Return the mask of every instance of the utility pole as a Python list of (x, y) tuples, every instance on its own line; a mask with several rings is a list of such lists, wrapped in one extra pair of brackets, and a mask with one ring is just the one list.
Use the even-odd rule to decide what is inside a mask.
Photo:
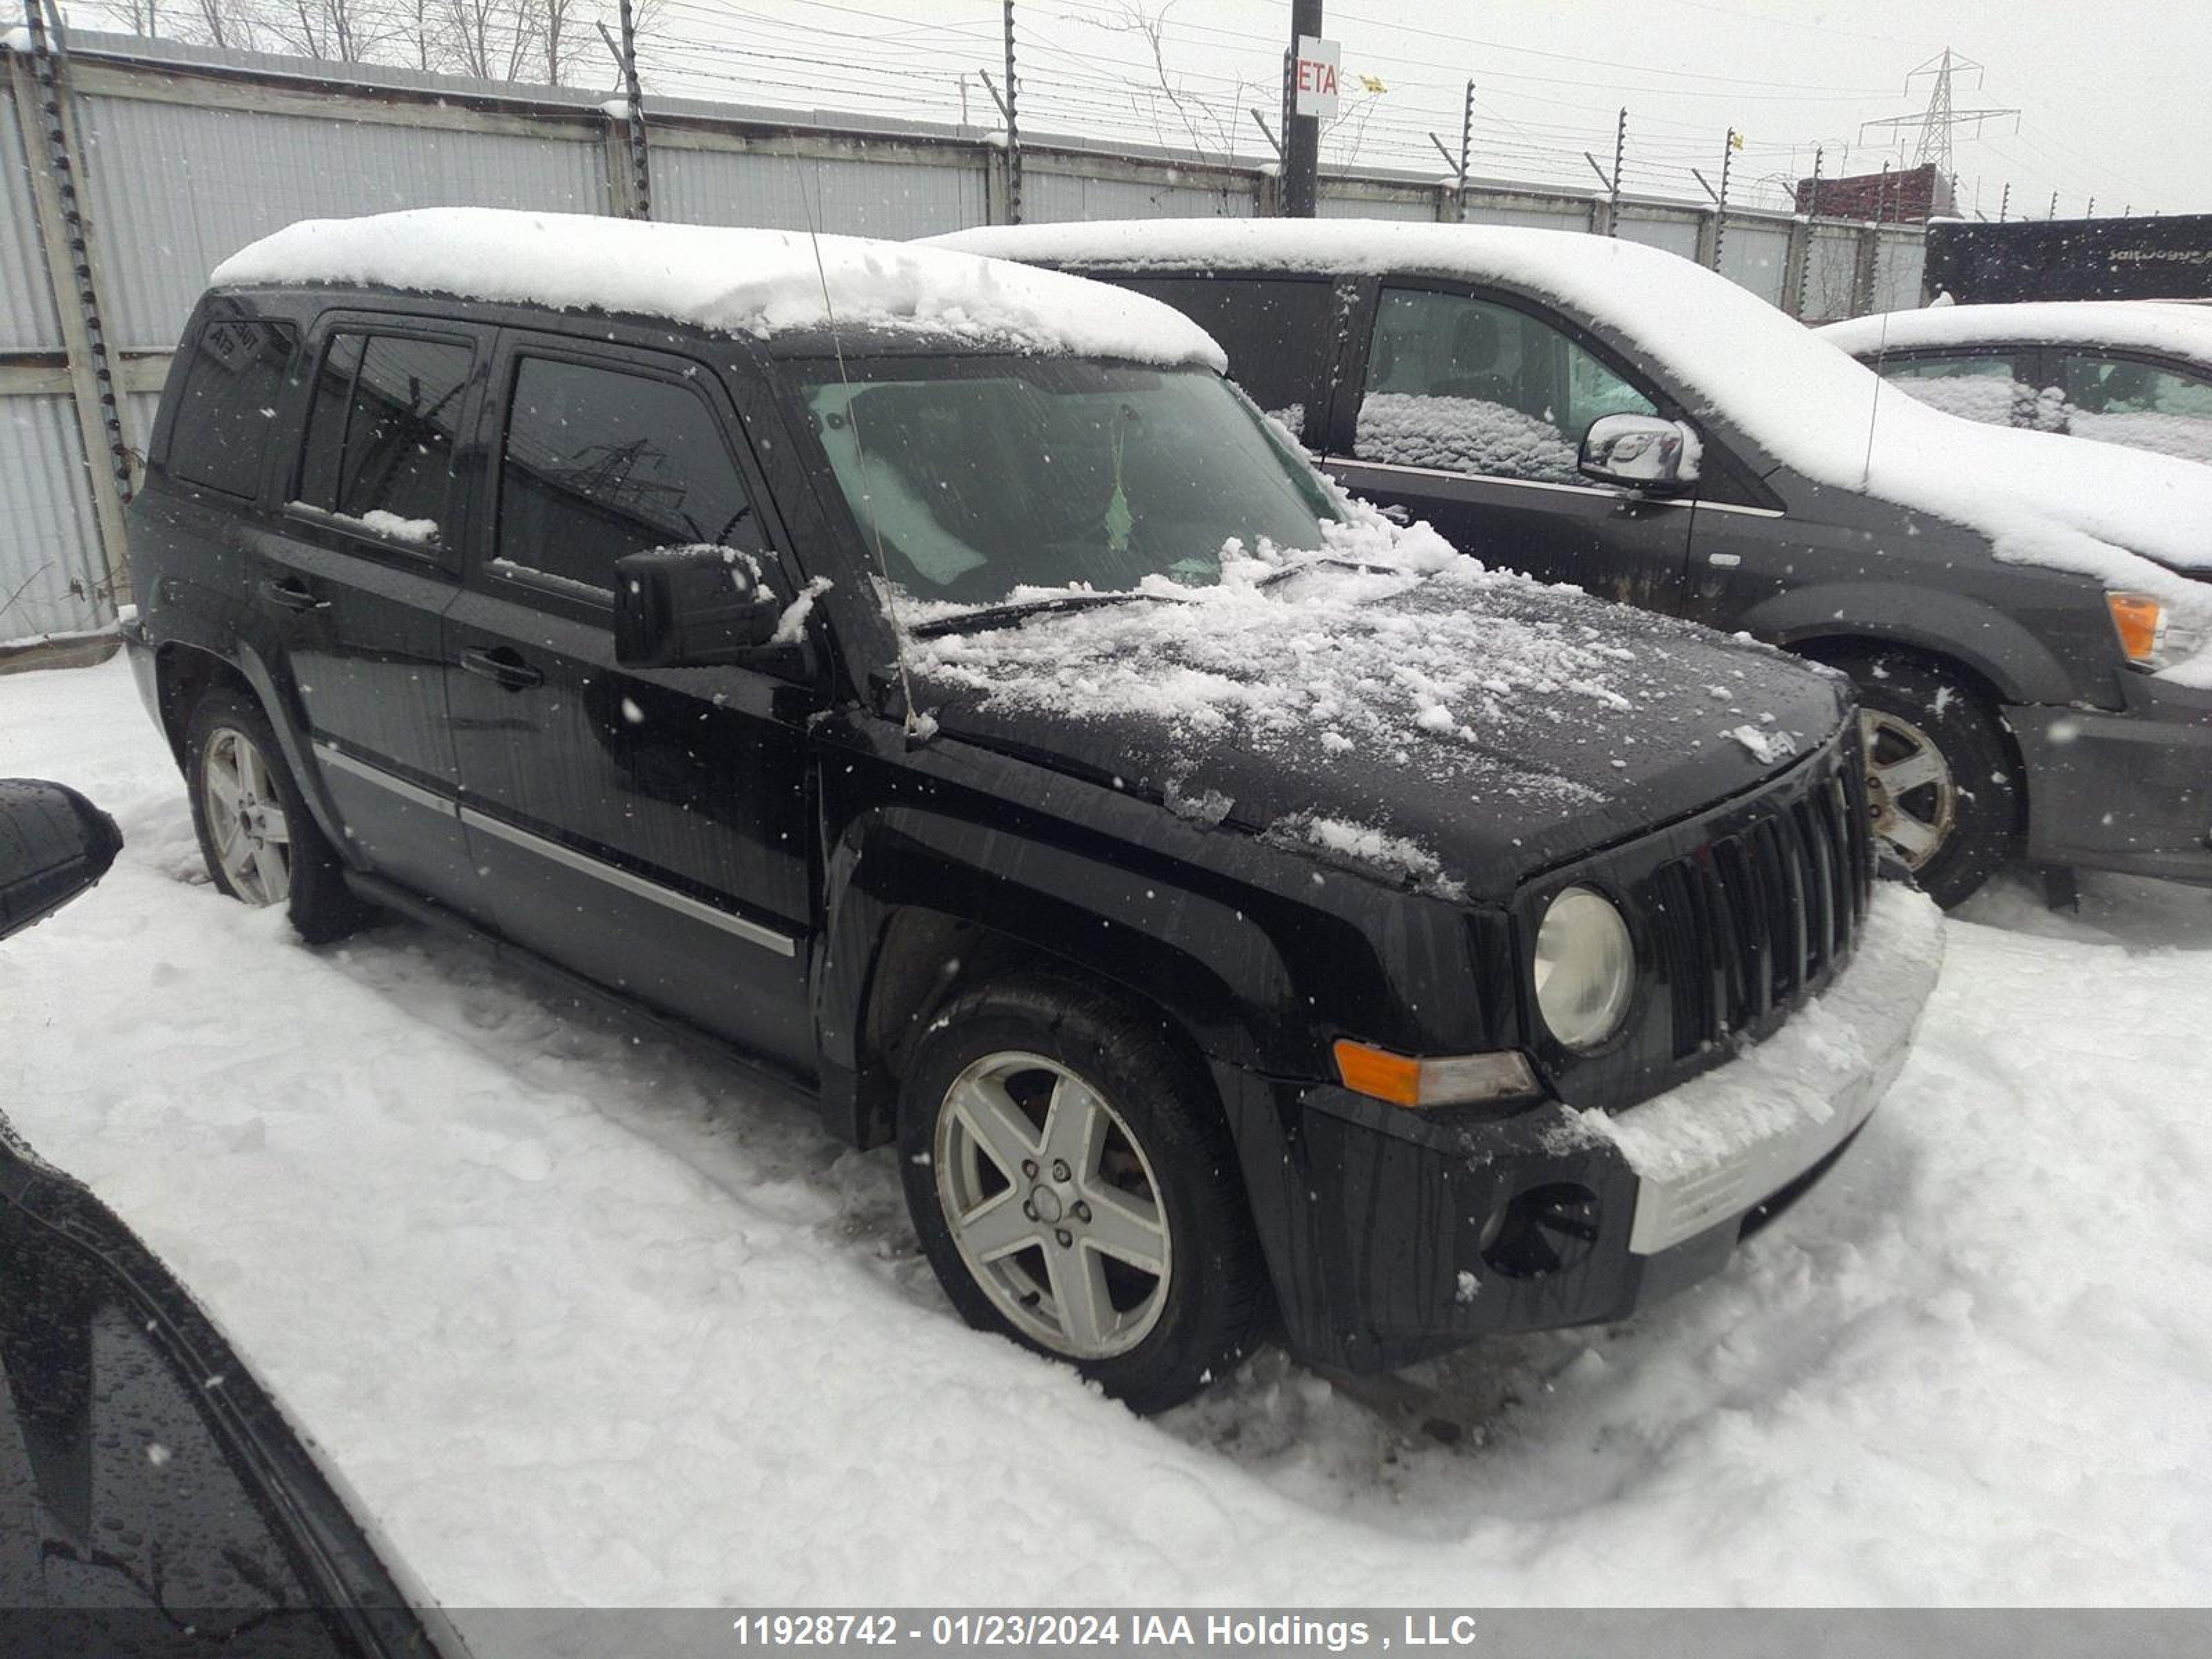
[(2055, 222), (2059, 197), (2057, 191), (2053, 191), (2051, 197), (2047, 218)]
[(2000, 223), (2006, 222), (2008, 210), (2010, 187), (2008, 179), (2005, 184), (2002, 192), (1998, 220)]
[(1722, 252), (1725, 236), (1728, 197), (1733, 155), (1740, 142), (1735, 130), (1731, 127), (1727, 131), (1720, 173), (1720, 184), (1716, 200), (1712, 268), (1717, 272), (1722, 269)]
[(637, 219), (650, 220), (652, 216), (648, 154), (641, 85), (636, 65), (635, 17), (631, 0), (621, 0), (619, 18), (621, 33), (619, 57), (624, 80), (629, 144), (632, 173), (632, 212)]
[(1607, 236), (1618, 235), (1619, 208), (1622, 179), (1628, 112), (1625, 106), (1620, 111), (1616, 136), (1616, 144), (1608, 197)]
[(2084, 216), (2093, 218), (2094, 215), (2094, 195), (2088, 198)]
[(1323, 27), (1323, 0), (1292, 0), (1290, 41), (1285, 52), (1284, 74), (1282, 191), (1280, 197), (1282, 217), (1315, 217), (1317, 192), (1319, 118), (1297, 114), (1296, 70), (1301, 36), (1319, 38)]
[(1464, 94), (1462, 131), (1457, 171), (1461, 212), (1464, 217), (1466, 191), (1471, 157), (1472, 123), (1475, 84), (1471, 76), (1466, 81)]
[(1806, 223), (1799, 266), (1796, 313), (1801, 319), (1804, 316), (1809, 289), (1809, 280), (1815, 247), (1814, 228), (1816, 221), (1824, 149), (1816, 146), (1809, 190), (1805, 210)]
[(1003, 0), (1004, 64), (1006, 79), (1004, 109), (1007, 131), (1008, 223), (1022, 223), (1022, 160), (1018, 114), (1014, 0)]

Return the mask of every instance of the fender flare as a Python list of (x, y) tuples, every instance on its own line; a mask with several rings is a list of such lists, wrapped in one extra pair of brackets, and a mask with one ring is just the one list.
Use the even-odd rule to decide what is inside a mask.
[(1935, 588), (1904, 589), (1887, 582), (1836, 582), (1793, 589), (1760, 602), (1741, 617), (1744, 631), (1792, 651), (1819, 641), (1838, 641), (1895, 645), (1957, 663), (1986, 681), (2008, 703), (2065, 703), (2075, 696), (2074, 678), (2051, 650), (2014, 618), (1993, 605)]
[(1205, 1060), (1256, 1067), (1270, 1048), (1269, 1027), (1294, 1012), (1293, 972), (1279, 947), (1247, 911), (1128, 863), (1108, 862), (1062, 845), (917, 805), (873, 807), (847, 823), (825, 859), (823, 933), (809, 973), (824, 1079), (823, 1109), (831, 1130), (854, 1144), (869, 1145), (879, 1133), (890, 1083), (868, 1045), (866, 1018), (885, 939), (896, 916), (918, 908), (969, 925), (1074, 968), (1169, 1018)]

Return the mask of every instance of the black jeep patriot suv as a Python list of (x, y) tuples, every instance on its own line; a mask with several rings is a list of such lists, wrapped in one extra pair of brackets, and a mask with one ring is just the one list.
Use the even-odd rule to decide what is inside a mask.
[(1401, 1364), (1487, 1332), (1606, 1319), (1716, 1268), (1747, 1227), (1826, 1166), (1894, 1076), (1936, 969), (1933, 908), (1874, 875), (1849, 684), (1772, 653), (1482, 567), (1348, 503), (1227, 384), (1212, 341), (1167, 307), (1097, 284), (934, 249), (550, 216), (438, 210), (293, 226), (219, 270), (175, 364), (132, 522), (137, 678), (179, 761), (216, 883), (329, 939), (379, 906), (489, 936), (523, 962), (716, 1042), (817, 1094), (828, 1127), (860, 1146), (896, 1141), (916, 1229), (951, 1299), (971, 1322), (1069, 1359), (1140, 1410), (1183, 1399), (1273, 1329), (1312, 1360), (1360, 1369)]

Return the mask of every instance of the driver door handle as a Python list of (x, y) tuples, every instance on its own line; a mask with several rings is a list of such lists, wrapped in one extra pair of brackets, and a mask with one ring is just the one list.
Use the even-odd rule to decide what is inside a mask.
[(302, 583), (295, 579), (264, 579), (259, 590), (265, 599), (286, 610), (304, 613), (330, 609), (330, 601), (319, 598)]
[(542, 671), (528, 663), (512, 649), (505, 647), (489, 649), (472, 648), (462, 650), (459, 663), (463, 669), (513, 691), (540, 684), (545, 678)]

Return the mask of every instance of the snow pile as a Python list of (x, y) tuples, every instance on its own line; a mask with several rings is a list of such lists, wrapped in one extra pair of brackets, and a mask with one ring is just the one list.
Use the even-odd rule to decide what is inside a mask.
[(1357, 417), (1354, 454), (1362, 460), (1560, 483), (1579, 483), (1578, 449), (1549, 423), (1516, 410), (1480, 399), (1406, 392), (1369, 392), (1362, 400)]
[(482, 300), (656, 317), (721, 332), (763, 337), (836, 328), (920, 336), (978, 349), (1047, 355), (1104, 356), (1164, 365), (1224, 363), (1219, 349), (1197, 325), (1159, 301), (1070, 277), (933, 248), (847, 237), (649, 222), (592, 216), (440, 207), (349, 219), (301, 221), (250, 246), (219, 265), (211, 280), (216, 287), (325, 283), (357, 284)]
[[(176, 767), (120, 662), (0, 680), (0, 769), (69, 781), (119, 817), (128, 844), (98, 890), (0, 949), (9, 1044), (3, 1109), (47, 1158), (83, 1177), (179, 1272), (485, 1659), (570, 1652), (580, 1614), (554, 1611), (544, 1640), (519, 1640), (512, 1608), (843, 1604), (1550, 1606), (1589, 1603), (2202, 1607), (2212, 1595), (2212, 1244), (2202, 1197), (2212, 1169), (2201, 1013), (2212, 1004), (2212, 902), (2181, 888), (2085, 876), (2081, 916), (2049, 913), (2026, 888), (1992, 893), (1948, 925), (1943, 972), (1906, 1071), (1829, 1178), (1698, 1289), (1604, 1327), (1492, 1341), (1394, 1378), (1322, 1378), (1269, 1352), (1168, 1419), (1141, 1424), (1058, 1366), (963, 1328), (917, 1253), (890, 1154), (842, 1151), (804, 1103), (629, 1027), (583, 1016), (482, 954), (398, 921), (319, 951), (205, 884)], [(638, 1613), (598, 1646), (637, 1650)]]
[(1816, 331), (1820, 337), (1855, 356), (1869, 356), (1879, 351), (2021, 343), (2142, 350), (2174, 356), (2212, 370), (2212, 307), (2160, 301), (2066, 301), (1948, 306), (1867, 316), (1827, 325)]
[[(1272, 270), (1431, 275), (1498, 283), (1557, 302), (1670, 377), (1692, 398), (1692, 415), (1711, 414), (1814, 483), (1865, 493), (1969, 526), (1988, 538), (1997, 557), (2083, 574), (2109, 587), (2148, 592), (2167, 603), (2185, 626), (2212, 624), (2212, 586), (2197, 579), (2212, 575), (2212, 471), (2155, 455), (1956, 421), (1910, 398), (1888, 394), (1873, 373), (1744, 289), (1681, 258), (1626, 240), (1520, 228), (1339, 220), (1184, 221), (1097, 222), (970, 230), (934, 240), (973, 252), (1126, 272), (1159, 269)], [(2185, 678), (2212, 677), (2212, 647), (2169, 673)], [(1945, 310), (1946, 320), (1978, 308)]]
[(1351, 864), (1379, 871), (1419, 890), (1451, 900), (1465, 897), (1464, 886), (1444, 877), (1439, 856), (1415, 841), (1370, 826), (1312, 814), (1299, 814), (1281, 819), (1270, 830), (1270, 839), (1304, 845)]
[(2058, 430), (2057, 424), (2046, 425), (2033, 418), (2039, 403), (2036, 389), (2017, 380), (1973, 376), (1891, 378), (1886, 385), (1955, 417), (2000, 426), (2036, 426), (2038, 429)]

